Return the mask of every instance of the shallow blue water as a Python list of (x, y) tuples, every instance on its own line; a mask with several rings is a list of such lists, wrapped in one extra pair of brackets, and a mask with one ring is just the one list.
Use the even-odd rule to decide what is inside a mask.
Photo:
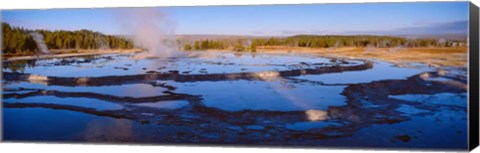
[(268, 81), (246, 81), (241, 80), (237, 81), (202, 82), (188, 83), (171, 83), (178, 88), (177, 91), (183, 93), (188, 93), (196, 95), (203, 95), (203, 102), (206, 106), (219, 108), (225, 110), (233, 111), (248, 110), (273, 110), (286, 111), (301, 110), (316, 109), (323, 110), (330, 106), (338, 106), (345, 105), (345, 97), (339, 94), (343, 91), (344, 86), (323, 86), (307, 84), (293, 84), (282, 80)]
[(405, 68), (397, 67), (390, 63), (383, 62), (377, 61), (372, 69), (361, 71), (348, 72), (336, 73), (320, 75), (307, 75), (296, 77), (295, 78), (308, 80), (315, 81), (319, 81), (328, 84), (344, 84), (361, 83), (365, 83), (374, 81), (385, 80), (392, 79), (390, 80), (399, 79), (406, 79), (406, 78), (419, 73), (434, 70), (428, 67), (416, 68)]
[(9, 98), (3, 99), (4, 104), (5, 103), (41, 103), (50, 104), (69, 105), (83, 107), (88, 108), (92, 108), (98, 110), (116, 110), (121, 109), (124, 107), (122, 105), (106, 101), (96, 99), (86, 98), (64, 98), (52, 96), (32, 96), (34, 97), (29, 97), (20, 99), (14, 98)]
[(163, 91), (167, 91), (167, 89), (160, 87), (155, 87), (149, 84), (128, 84), (122, 85), (100, 86), (77, 86), (73, 87), (65, 86), (60, 86), (40, 84), (28, 82), (11, 82), (13, 83), (4, 84), (4, 88), (15, 89), (22, 87), (24, 88), (37, 89), (53, 90), (67, 92), (92, 92), (100, 94), (119, 96), (138, 97), (146, 97), (153, 96), (164, 95)]
[(77, 141), (81, 142), (90, 141), (97, 141), (102, 142), (102, 137), (109, 137), (121, 139), (129, 139), (143, 133), (149, 133), (154, 132), (154, 129), (149, 127), (149, 125), (142, 125), (137, 122), (125, 119), (116, 119), (108, 117), (104, 117), (71, 111), (36, 108), (24, 108), (20, 109), (16, 108), (3, 108), (3, 122), (5, 126), (3, 130), (4, 140), (11, 141), (54, 141), (58, 142), (71, 141)]
[[(166, 91), (177, 93), (198, 96), (202, 105), (230, 112), (249, 110), (258, 111), (278, 111), (282, 112), (315, 110), (320, 111), (327, 110), (331, 107), (339, 107), (347, 105), (347, 99), (344, 95), (344, 90), (349, 84), (364, 83), (382, 80), (400, 80), (422, 72), (434, 70), (427, 67), (397, 67), (389, 63), (376, 61), (372, 69), (361, 71), (299, 76), (293, 79), (281, 77), (255, 81), (242, 80), (189, 82), (157, 81), (176, 88), (155, 87), (149, 84), (131, 84), (93, 87), (89, 86), (79, 86), (73, 87), (48, 85), (31, 82), (11, 82), (2, 80), (4, 89), (15, 89), (28, 88), (69, 92), (73, 93), (78, 92), (102, 94), (112, 96), (138, 98), (169, 95)], [(48, 76), (62, 76), (66, 77), (123, 75), (142, 74), (148, 71), (168, 72), (170, 70), (177, 70), (183, 74), (228, 73), (299, 69), (321, 67), (314, 63), (332, 64), (331, 60), (310, 55), (282, 54), (249, 54), (194, 52), (186, 56), (173, 59), (148, 59), (136, 60), (131, 58), (134, 54), (122, 55), (101, 55), (89, 62), (57, 65), (63, 59), (39, 60), (36, 66), (26, 66), (22, 72)], [(74, 141), (155, 142), (160, 136), (177, 137), (174, 131), (182, 128), (160, 126), (155, 123), (145, 124), (130, 120), (105, 117), (70, 111), (39, 108), (4, 108), (4, 140), (45, 141)], [(332, 146), (395, 147), (440, 148), (455, 149), (464, 148), (466, 143), (466, 112), (444, 108), (432, 113), (427, 110), (404, 104), (395, 109), (400, 114), (411, 118), (411, 120), (392, 124), (374, 124), (361, 126), (352, 136), (332, 139), (319, 140), (315, 144)], [(46, 103), (68, 105), (105, 110), (116, 110), (131, 106), (153, 109), (167, 109), (175, 112), (192, 104), (188, 99), (134, 104), (122, 104), (91, 98), (44, 96), (39, 95), (20, 99), (16, 98), (2, 99), (5, 103)], [(439, 93), (431, 95), (418, 95), (408, 94), (387, 96), (396, 99), (424, 103), (432, 106), (447, 105), (466, 107), (466, 94)], [(330, 119), (319, 121), (305, 121), (278, 123), (277, 128), (295, 131), (308, 131), (348, 125), (340, 120)], [(259, 125), (232, 126), (223, 122), (214, 121), (200, 125), (189, 123), (187, 127), (201, 127), (216, 124), (232, 128), (237, 131), (248, 130), (264, 132), (268, 130), (275, 131), (275, 127)], [(400, 135), (407, 135), (411, 137), (410, 141), (404, 142), (394, 138)], [(30, 91), (8, 91), (2, 94), (26, 94)], [(78, 57), (69, 59), (82, 61), (91, 59)], [(4, 67), (4, 72), (12, 72), (12, 68)], [(358, 61), (351, 61), (350, 65), (360, 64)], [(215, 133), (211, 136), (220, 137), (223, 135)], [(140, 114), (144, 112), (134, 112)]]
[[(269, 55), (259, 53), (254, 56), (247, 54), (241, 54), (235, 57), (234, 53), (210, 52), (202, 53), (190, 53), (182, 57), (166, 59), (135, 59), (134, 54), (116, 55), (100, 55), (84, 57), (67, 58), (62, 60), (68, 61), (83, 61), (92, 58), (91, 62), (85, 63), (71, 63), (56, 65), (61, 60), (57, 59), (47, 59), (35, 61), (33, 65), (23, 67), (21, 72), (47, 76), (80, 77), (85, 76), (94, 77), (112, 75), (127, 75), (142, 74), (151, 71), (166, 72), (173, 70), (190, 74), (218, 73), (253, 72), (276, 70), (281, 70), (298, 69), (301, 62), (313, 64), (316, 63), (329, 63), (329, 59), (309, 56), (291, 56), (288, 54), (281, 54)], [(3, 67), (4, 72), (13, 72), (12, 67)]]

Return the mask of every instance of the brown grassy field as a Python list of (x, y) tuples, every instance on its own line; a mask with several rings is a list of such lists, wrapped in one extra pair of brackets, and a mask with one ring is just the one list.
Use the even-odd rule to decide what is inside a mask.
[(352, 47), (336, 48), (319, 49), (309, 48), (289, 47), (279, 46), (261, 46), (256, 48), (258, 52), (279, 53), (292, 52), (309, 53), (318, 54), (322, 56), (329, 57), (351, 58), (360, 59), (377, 59), (398, 64), (407, 63), (420, 63), (427, 64), (433, 66), (449, 66), (464, 67), (468, 62), (468, 48), (356, 48)]

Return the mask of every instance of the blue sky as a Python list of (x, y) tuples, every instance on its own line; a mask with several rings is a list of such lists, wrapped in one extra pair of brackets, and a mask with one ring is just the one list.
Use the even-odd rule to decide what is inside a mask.
[[(468, 2), (423, 2), (421, 3), (379, 3), (335, 4), (295, 5), (276, 5), (242, 6), (162, 7), (157, 8), (167, 14), (168, 18), (175, 22), (175, 34), (221, 34), (244, 35), (283, 35), (306, 34), (385, 34), (389, 35), (428, 34), (434, 34), (467, 33), (468, 7)], [(39, 10), (2, 10), (2, 20), (12, 25), (32, 29), (69, 30), (88, 29), (109, 34), (123, 34), (118, 20), (123, 17), (118, 15), (119, 8), (96, 8), (94, 9), (61, 9)], [(158, 20), (154, 18), (150, 20)]]

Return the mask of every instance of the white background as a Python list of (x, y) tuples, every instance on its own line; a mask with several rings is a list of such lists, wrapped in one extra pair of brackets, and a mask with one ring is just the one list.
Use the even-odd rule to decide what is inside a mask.
[[(364, 153), (373, 152), (386, 153), (391, 152), (395, 153), (402, 152), (421, 152), (425, 153), (430, 151), (401, 151), (383, 150), (361, 149), (351, 150), (329, 149), (302, 149), (280, 148), (251, 148), (237, 147), (185, 146), (163, 146), (141, 145), (103, 145), (81, 144), (57, 144), (35, 143), (0, 143), (0, 152), (42, 152), (55, 153), (76, 152), (87, 153), (91, 152), (114, 153), (136, 153), (159, 152), (177, 152), (181, 153), (185, 152), (192, 153), (218, 152), (233, 153), (254, 153), (259, 152), (263, 153), (272, 152), (286, 153), (305, 152), (326, 152), (346, 153), (353, 152)], [(426, 0), (260, 0), (204, 0), (200, 1), (196, 0), (159, 1), (151, 0), (0, 0), (0, 9), (36, 9), (59, 8), (81, 8), (104, 7), (131, 7), (154, 6), (180, 6), (223, 5), (237, 5), (260, 4), (273, 4), (324, 3), (377, 2), (401, 2), (424, 1)], [(480, 0), (471, 0), (478, 6), (480, 6)], [(473, 152), (480, 153), (480, 149), (478, 148)], [(434, 0), (437, 1), (446, 1), (444, 0)]]

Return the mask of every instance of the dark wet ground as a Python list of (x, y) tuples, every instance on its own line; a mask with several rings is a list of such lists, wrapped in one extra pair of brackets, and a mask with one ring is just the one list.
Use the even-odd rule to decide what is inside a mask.
[(3, 88), (4, 139), (8, 141), (54, 141), (154, 143), (264, 145), (310, 146), (315, 147), (369, 147), (392, 148), (467, 149), (467, 112), (466, 69), (452, 67), (432, 68), (418, 64), (404, 67), (397, 67), (391, 64), (377, 61), (334, 59), (323, 58), (312, 55), (286, 54), (242, 54), (205, 52), (193, 53), (178, 58), (134, 60), (131, 54), (95, 56), (10, 62), (4, 63), (2, 84)]

